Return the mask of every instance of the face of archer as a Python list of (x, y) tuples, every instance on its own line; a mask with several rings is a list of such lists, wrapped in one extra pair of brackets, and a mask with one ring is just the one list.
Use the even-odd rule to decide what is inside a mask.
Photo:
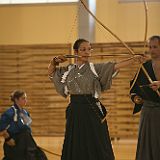
[(75, 54), (79, 55), (80, 57), (79, 56), (78, 61), (82, 61), (80, 62), (85, 63), (89, 61), (89, 57), (91, 56), (92, 49), (90, 43), (88, 42), (82, 42), (79, 47), (78, 50), (75, 50)]
[(154, 40), (150, 40), (149, 45), (149, 51), (151, 55), (151, 58), (154, 59), (160, 59), (160, 43), (158, 39), (152, 39)]

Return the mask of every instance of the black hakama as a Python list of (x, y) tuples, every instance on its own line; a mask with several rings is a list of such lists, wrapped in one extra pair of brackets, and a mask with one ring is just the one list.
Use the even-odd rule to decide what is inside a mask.
[[(114, 156), (113, 152), (109, 135), (106, 119), (102, 124), (101, 119), (103, 117), (102, 112), (101, 112), (96, 104), (97, 100), (91, 96), (85, 95), (74, 95), (76, 96), (71, 96), (71, 102), (68, 107), (66, 111), (66, 131), (64, 144), (62, 154), (62, 160), (114, 160)], [(103, 111), (104, 113), (104, 109), (103, 107)]]

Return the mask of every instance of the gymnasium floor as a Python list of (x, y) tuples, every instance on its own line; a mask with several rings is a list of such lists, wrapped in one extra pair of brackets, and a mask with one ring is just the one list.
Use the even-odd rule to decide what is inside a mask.
[[(136, 142), (137, 142), (136, 139), (128, 140), (130, 139), (119, 139), (121, 140), (112, 141), (114, 151), (116, 158), (116, 160), (135, 160)], [(47, 150), (48, 151), (58, 154), (61, 154), (61, 152), (63, 141), (63, 137), (34, 137), (39, 146)], [(60, 157), (46, 152), (47, 156), (49, 160), (60, 160)], [(2, 149), (3, 139), (0, 139), (0, 160), (2, 157), (3, 151)]]

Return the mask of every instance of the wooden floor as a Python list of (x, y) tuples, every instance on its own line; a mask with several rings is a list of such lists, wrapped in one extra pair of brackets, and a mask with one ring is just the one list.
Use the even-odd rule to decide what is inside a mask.
[[(136, 142), (137, 142), (136, 139), (128, 140), (130, 139), (119, 139), (121, 140), (116, 140), (112, 141), (112, 143), (114, 151), (116, 158), (116, 160), (135, 160)], [(63, 137), (34, 137), (39, 146), (40, 146), (45, 149), (49, 151), (60, 155), (61, 153), (62, 146), (63, 142)], [(47, 156), (49, 160), (60, 160), (60, 157), (55, 155), (49, 154), (51, 153), (46, 152)], [(2, 147), (3, 141), (4, 140), (0, 139), (0, 160), (3, 156), (3, 152)]]

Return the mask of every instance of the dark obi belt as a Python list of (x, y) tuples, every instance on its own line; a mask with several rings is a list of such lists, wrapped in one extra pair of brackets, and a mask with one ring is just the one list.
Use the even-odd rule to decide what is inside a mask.
[(90, 102), (94, 103), (95, 101), (95, 103), (100, 101), (98, 100), (99, 99), (94, 97), (90, 94), (84, 94), (82, 95), (71, 95), (70, 97), (70, 101), (74, 103), (92, 103)]
[(143, 106), (146, 107), (153, 108), (157, 107), (155, 108), (159, 107), (160, 109), (160, 103), (146, 100), (144, 100)]
[(81, 95), (72, 95), (70, 96), (70, 100), (71, 104), (77, 105), (79, 104), (83, 104), (83, 105), (88, 107), (99, 117), (102, 122), (105, 120), (107, 112), (106, 109), (99, 100), (98, 98), (93, 97), (93, 95), (89, 94), (85, 94)]

